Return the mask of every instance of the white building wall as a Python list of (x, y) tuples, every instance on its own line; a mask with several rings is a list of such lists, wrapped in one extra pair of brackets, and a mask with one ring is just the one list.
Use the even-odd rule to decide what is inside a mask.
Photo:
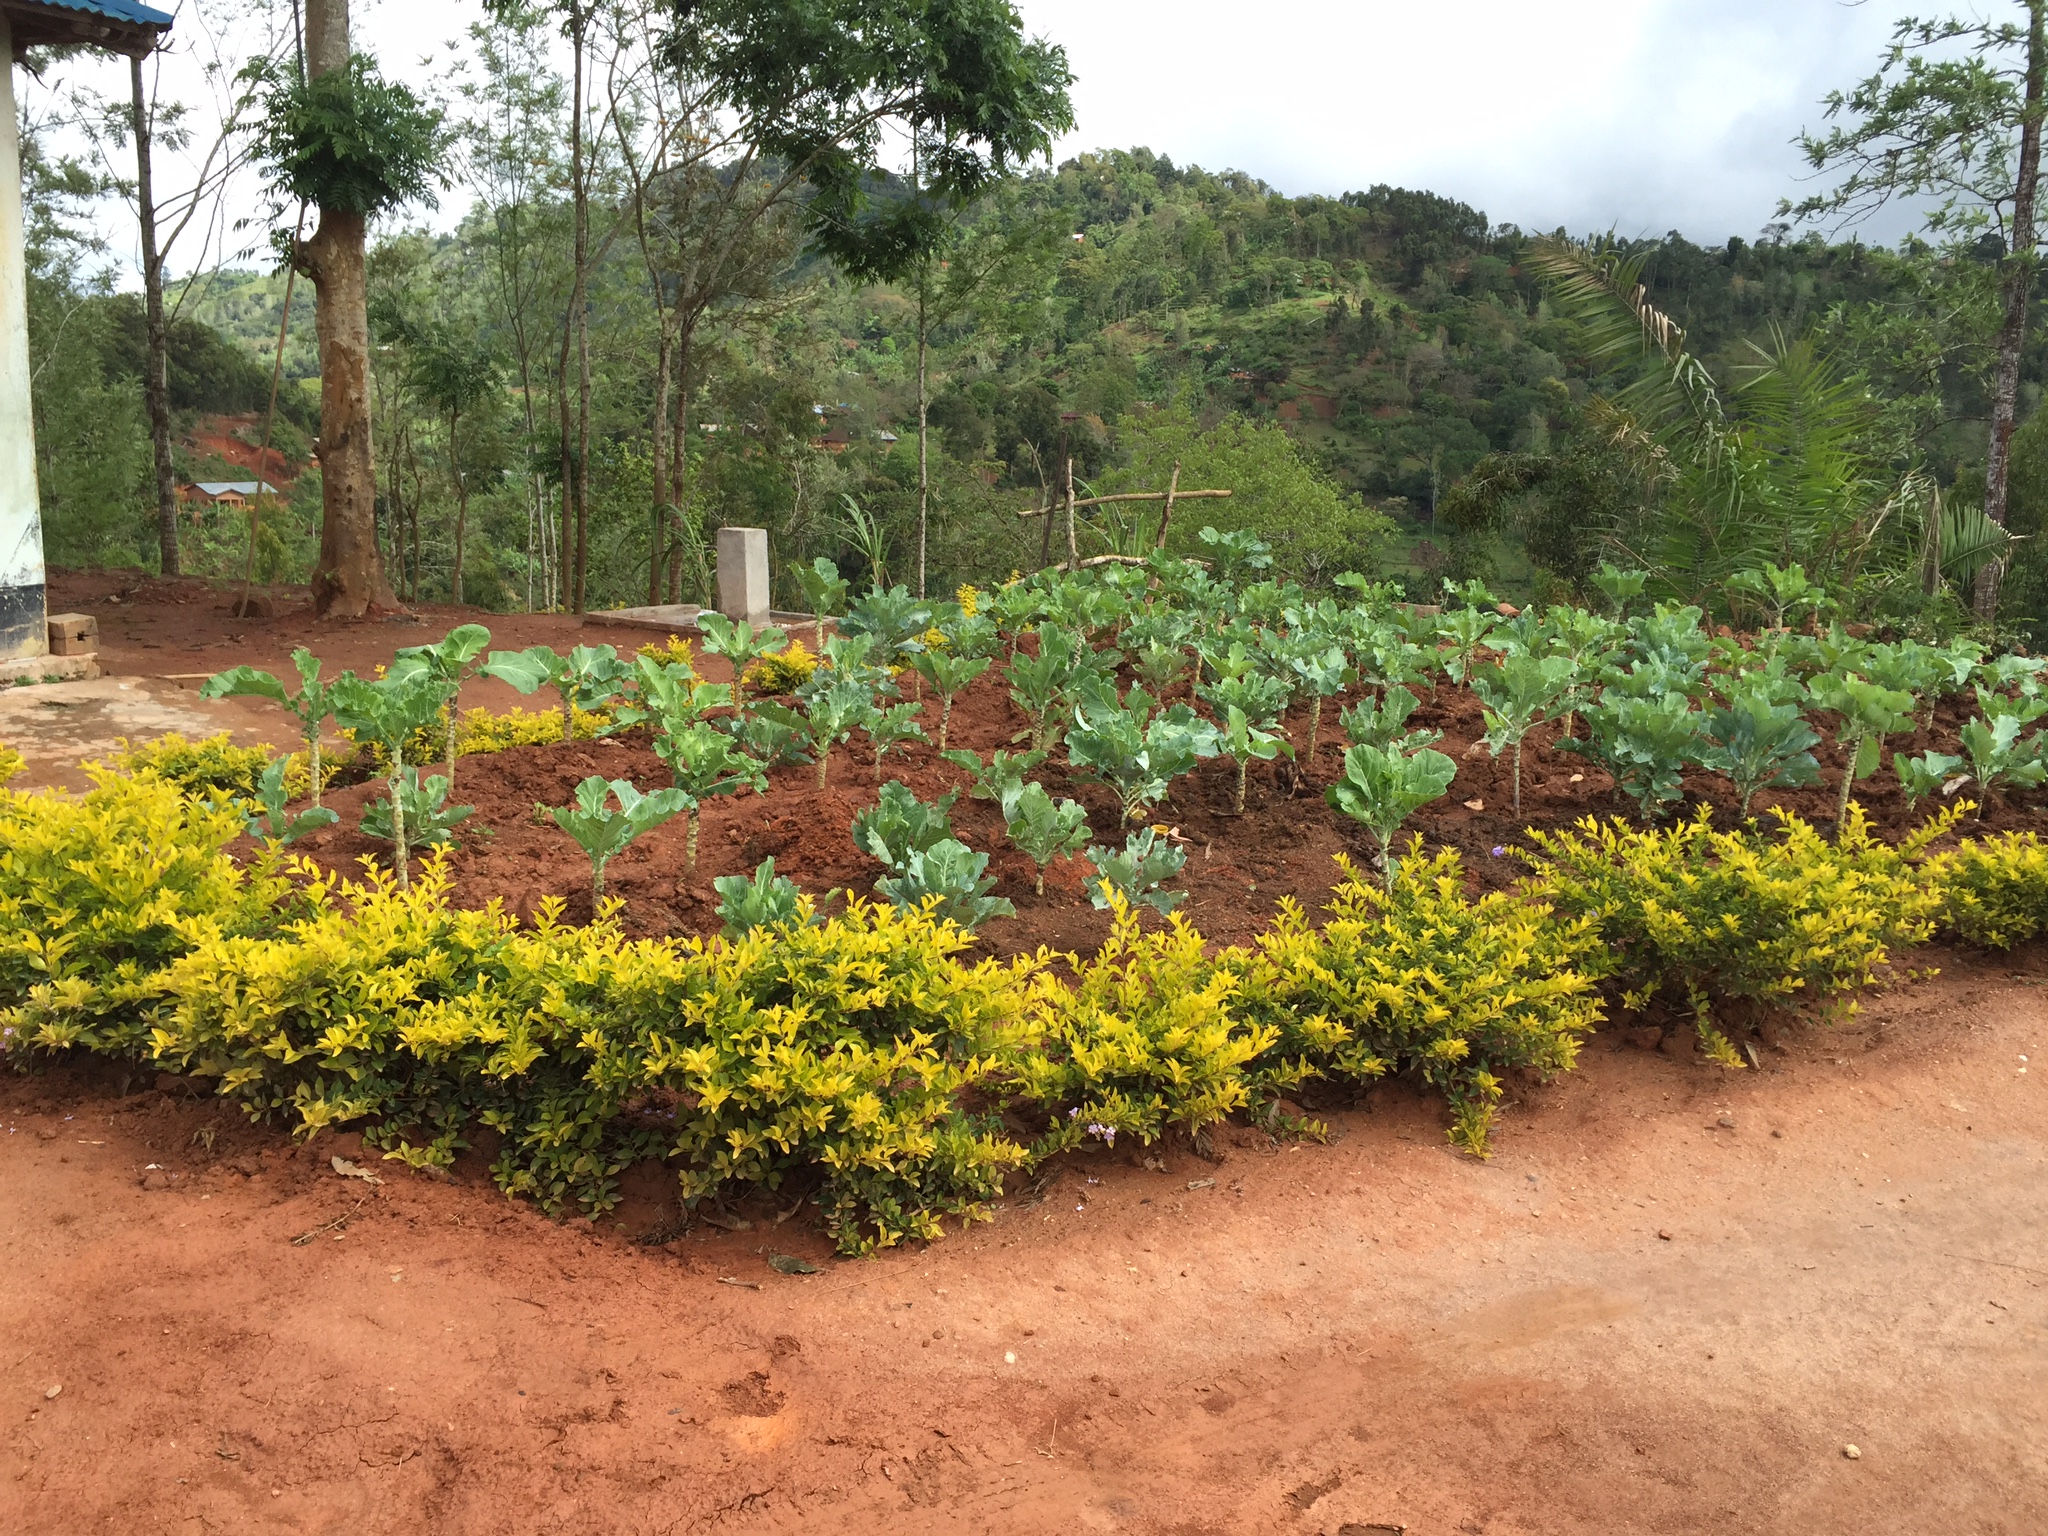
[(21, 178), (10, 30), (4, 11), (0, 11), (0, 659), (47, 653), (45, 577), (31, 416)]

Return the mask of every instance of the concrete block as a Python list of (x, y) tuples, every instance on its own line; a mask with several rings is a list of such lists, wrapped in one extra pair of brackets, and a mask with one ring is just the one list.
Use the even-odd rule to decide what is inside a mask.
[(68, 613), (48, 616), (47, 622), (49, 654), (64, 656), (95, 654), (98, 647), (96, 618), (86, 614)]
[(770, 603), (770, 575), (766, 529), (727, 526), (716, 531), (718, 610), (730, 619), (760, 626), (768, 623)]

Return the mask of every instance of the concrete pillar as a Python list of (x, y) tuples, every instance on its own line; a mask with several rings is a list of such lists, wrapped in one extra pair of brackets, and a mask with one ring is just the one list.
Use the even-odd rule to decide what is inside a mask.
[(735, 621), (744, 620), (757, 627), (767, 624), (770, 605), (770, 579), (767, 536), (765, 528), (721, 527), (716, 534), (718, 612)]
[(17, 120), (12, 81), (13, 59), (11, 30), (4, 10), (0, 10), (0, 660), (47, 654), (45, 576), (31, 415), (21, 183)]

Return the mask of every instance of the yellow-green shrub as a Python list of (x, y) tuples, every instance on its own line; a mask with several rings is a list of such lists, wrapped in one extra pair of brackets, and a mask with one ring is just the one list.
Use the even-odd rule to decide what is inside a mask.
[(506, 1138), (494, 1172), (504, 1188), (550, 1208), (608, 1209), (619, 1169), (645, 1156), (669, 1158), (692, 1201), (745, 1185), (776, 1186), (793, 1171), (812, 1166), (824, 1177), (819, 1199), (838, 1242), (852, 1252), (937, 1234), (943, 1215), (972, 1215), (1027, 1154), (990, 1119), (963, 1110), (962, 1097), (1023, 1047), (1021, 995), (1033, 965), (957, 964), (966, 936), (920, 915), (858, 903), (822, 925), (756, 933), (736, 943), (625, 941), (609, 912), (587, 927), (564, 927), (549, 914), (525, 929), (498, 910), (466, 911), (448, 905), (446, 868), (436, 860), (408, 892), (375, 875), (367, 885), (315, 886), (311, 911), (273, 936), (232, 937), (196, 947), (171, 968), (152, 1046), (157, 1060), (213, 1077), (257, 1112), (284, 1112), (305, 1127), (353, 1124), (375, 1145), (412, 1164), (448, 1163), (472, 1126), (488, 1126)]
[(793, 639), (783, 651), (758, 657), (747, 668), (742, 678), (748, 690), (757, 695), (777, 695), (791, 693), (808, 680), (819, 664), (818, 658), (804, 647), (801, 641)]
[(1842, 997), (1868, 984), (1893, 948), (1926, 942), (1940, 913), (1941, 895), (1915, 864), (1929, 844), (1952, 827), (1962, 808), (1952, 806), (1896, 848), (1875, 839), (1859, 806), (1853, 805), (1833, 844), (1804, 821), (1780, 810), (1776, 829), (1716, 831), (1705, 808), (1695, 820), (1661, 830), (1587, 818), (1570, 831), (1529, 833), (1536, 852), (1522, 855), (1533, 869), (1525, 891), (1568, 915), (1593, 918), (1604, 945), (1601, 973), (1621, 981), (1626, 1007), (1639, 1008), (1664, 991), (1690, 1006), (1708, 1051), (1729, 1067), (1742, 1062), (1712, 1020), (1716, 998), (1783, 1006), (1801, 994), (1821, 1001)]
[(1250, 1024), (1232, 1010), (1237, 978), (1205, 957), (1203, 937), (1176, 914), (1163, 932), (1141, 933), (1136, 912), (1113, 891), (1111, 935), (1092, 958), (1075, 962), (1072, 988), (1043, 977), (1035, 998), (1044, 1051), (1018, 1059), (1014, 1081), (1022, 1095), (1046, 1107), (1066, 1109), (1040, 1150), (1072, 1146), (1090, 1133), (1112, 1143), (1120, 1133), (1150, 1144), (1171, 1124), (1191, 1134), (1248, 1104), (1252, 1086), (1247, 1066), (1275, 1044), (1279, 1031), (1271, 1024)]
[(25, 767), (25, 760), (19, 752), (0, 744), (0, 786), (4, 786), (21, 773)]
[[(559, 743), (563, 737), (559, 709), (528, 710), (516, 706), (499, 713), (479, 706), (463, 711), (457, 724), (457, 757), (501, 752), (515, 747)], [(446, 761), (445, 709), (435, 720), (416, 729), (407, 739), (406, 752), (409, 765), (425, 768)], [(609, 710), (589, 711), (574, 709), (574, 731), (577, 739), (594, 739), (614, 721)], [(373, 741), (356, 743), (354, 752), (372, 777), (388, 777), (389, 759), (381, 744)]]
[(1963, 842), (1957, 849), (1927, 861), (1926, 875), (1941, 897), (1943, 926), (1966, 943), (2004, 950), (2048, 930), (2048, 849), (2036, 834), (2029, 832)]
[(1530, 1068), (1548, 1075), (1573, 1066), (1580, 1037), (1598, 1022), (1601, 1010), (1585, 965), (1594, 939), (1589, 919), (1560, 918), (1546, 906), (1496, 892), (1472, 901), (1465, 893), (1461, 859), (1452, 849), (1425, 860), (1418, 839), (1395, 865), (1391, 890), (1359, 877), (1347, 860), (1319, 930), (1290, 899), (1252, 948), (1222, 957), (1240, 981), (1240, 1007), (1249, 1018), (1268, 1023), (1278, 1037), (1274, 1057), (1261, 1070), (1296, 1075), (1311, 1071), (1360, 1082), (1411, 1068), (1446, 1096), (1453, 1110), (1452, 1140), (1484, 1156), (1506, 1069)]
[[(138, 746), (122, 740), (122, 750), (115, 755), (115, 763), (128, 774), (154, 776), (193, 796), (253, 800), (263, 771), (278, 754), (273, 746), (239, 747), (228, 731), (194, 741), (173, 732)], [(305, 751), (288, 754), (285, 781), (286, 793), (295, 800), (311, 793), (310, 758)], [(322, 785), (330, 784), (355, 758), (350, 748), (323, 752)]]
[(150, 1017), (163, 998), (164, 968), (191, 949), (226, 934), (261, 930), (297, 904), (294, 889), (268, 857), (244, 868), (221, 850), (242, 833), (242, 817), (224, 804), (189, 796), (156, 775), (128, 776), (92, 766), (93, 788), (81, 797), (0, 790), (0, 1025), (9, 1044), (132, 1052), (146, 1047)]
[(671, 633), (665, 642), (649, 642), (637, 648), (636, 655), (668, 665), (681, 665), (695, 675), (693, 643)]

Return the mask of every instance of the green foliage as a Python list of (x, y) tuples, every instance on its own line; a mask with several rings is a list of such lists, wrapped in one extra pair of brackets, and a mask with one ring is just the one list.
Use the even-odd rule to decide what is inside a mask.
[(371, 218), (409, 202), (432, 201), (445, 142), (441, 114), (429, 108), (403, 84), (384, 80), (372, 58), (358, 52), (342, 67), (304, 81), (285, 67), (265, 61), (251, 75), (263, 97), (264, 116), (257, 130), (257, 153), (280, 192), (320, 208)]
[(1496, 759), (1505, 745), (1513, 748), (1513, 812), (1521, 813), (1521, 768), (1523, 743), (1533, 726), (1557, 712), (1571, 695), (1577, 680), (1578, 668), (1568, 656), (1538, 656), (1511, 653), (1498, 662), (1469, 672), (1470, 688), (1482, 704), (1487, 733), (1483, 740)]
[(737, 793), (748, 788), (765, 793), (766, 781), (763, 764), (743, 751), (732, 739), (700, 719), (678, 729), (664, 731), (654, 739), (653, 749), (670, 770), (673, 786), (686, 799), (686, 870), (695, 871), (700, 805), (707, 799)]
[(1945, 796), (1961, 786), (1965, 779), (1952, 777), (1956, 769), (1963, 765), (1964, 757), (1929, 751), (1911, 759), (1901, 753), (1894, 756), (1894, 766), (1908, 809), (1914, 807), (1920, 799), (1938, 793)]
[(791, 566), (791, 572), (801, 588), (807, 604), (816, 621), (816, 643), (821, 651), (825, 645), (824, 623), (826, 619), (839, 613), (845, 608), (850, 586), (841, 576), (837, 565), (827, 557), (819, 555), (808, 565), (799, 564)]
[[(578, 784), (572, 806), (549, 809), (551, 818), (581, 846), (591, 861), (593, 899), (603, 899), (605, 870), (609, 860), (644, 833), (684, 812), (693, 802), (681, 789), (671, 788), (644, 795), (629, 780), (607, 780), (593, 774)], [(606, 803), (608, 797), (616, 802), (616, 810)]]
[(2021, 733), (2025, 726), (2048, 712), (2048, 698), (2028, 698), (2016, 702), (1978, 689), (1986, 714), (1963, 725), (1958, 738), (1971, 766), (1972, 778), (1986, 791), (1999, 787), (2032, 788), (2048, 781), (2048, 731), (2035, 731), (2023, 737)]
[(1732, 689), (1724, 706), (1704, 712), (1697, 761), (1729, 778), (1740, 798), (1740, 815), (1747, 817), (1754, 794), (1760, 789), (1796, 787), (1818, 783), (1820, 770), (1811, 749), (1819, 743), (1819, 736), (1806, 724), (1796, 704), (1774, 702), (1769, 692), (1757, 686)]
[(1782, 1007), (1803, 996), (1823, 1005), (1867, 985), (1894, 949), (1926, 941), (1940, 913), (1941, 895), (1920, 876), (1912, 861), (1954, 825), (1959, 809), (1946, 811), (1895, 849), (1873, 838), (1860, 808), (1853, 805), (1832, 844), (1801, 819), (1778, 810), (1775, 830), (1715, 831), (1708, 812), (1672, 828), (1641, 830), (1588, 818), (1567, 832), (1531, 832), (1529, 893), (1569, 916), (1593, 919), (1602, 941), (1598, 971), (1622, 982), (1625, 1006), (1640, 1009), (1662, 992), (1692, 1009), (1707, 1049), (1726, 1066), (1742, 1063), (1714, 1020), (1717, 1002)]
[(1090, 882), (1091, 902), (1097, 908), (1149, 906), (1162, 914), (1170, 914), (1186, 898), (1187, 892), (1163, 890), (1165, 883), (1179, 875), (1186, 862), (1187, 849), (1156, 828), (1146, 827), (1130, 832), (1121, 851), (1099, 846), (1088, 847), (1088, 858), (1096, 873)]
[(2048, 930), (2048, 849), (2036, 834), (2029, 832), (1963, 842), (1956, 850), (1930, 859), (1927, 874), (1942, 898), (1942, 926), (1966, 943), (1994, 949), (2008, 949)]
[(1377, 704), (1369, 695), (1340, 713), (1340, 723), (1349, 743), (1408, 754), (1441, 740), (1442, 732), (1433, 730), (1406, 730), (1406, 723), (1419, 703), (1418, 697), (1406, 687), (1396, 685), (1386, 688)]
[(908, 870), (910, 857), (952, 837), (949, 811), (958, 794), (952, 790), (930, 804), (919, 801), (909, 787), (896, 780), (881, 786), (877, 804), (856, 814), (850, 834), (856, 847), (899, 875)]
[(1042, 784), (1035, 782), (1019, 783), (1013, 793), (1005, 784), (999, 797), (1010, 843), (1036, 863), (1036, 894), (1044, 895), (1044, 871), (1054, 858), (1077, 851), (1093, 836), (1083, 807), (1069, 798), (1055, 802)]
[(952, 653), (951, 649), (928, 649), (910, 654), (911, 665), (941, 697), (943, 707), (938, 739), (941, 752), (946, 750), (952, 709), (956, 696), (987, 670), (992, 663), (985, 657), (972, 658)]
[(250, 835), (263, 843), (284, 846), (313, 831), (336, 823), (340, 817), (333, 810), (316, 804), (297, 814), (289, 810), (290, 795), (286, 783), (289, 762), (279, 757), (268, 764), (259, 779), (254, 798), (263, 814), (248, 816), (245, 824)]
[(885, 755), (890, 749), (902, 746), (912, 741), (928, 741), (927, 737), (917, 718), (922, 712), (921, 706), (908, 701), (884, 707), (878, 704), (872, 707), (860, 724), (874, 750), (874, 766), (878, 773)]
[(1486, 1155), (1506, 1071), (1526, 1068), (1547, 1076), (1573, 1067), (1580, 1039), (1602, 1016), (1591, 970), (1598, 941), (1590, 918), (1557, 916), (1548, 905), (1496, 892), (1471, 900), (1455, 849), (1424, 859), (1418, 839), (1395, 865), (1384, 893), (1346, 866), (1319, 928), (1290, 899), (1249, 952), (1233, 952), (1222, 958), (1240, 979), (1239, 1008), (1245, 1016), (1272, 1029), (1276, 1043), (1258, 1069), (1280, 1083), (1319, 1073), (1358, 1084), (1412, 1069), (1445, 1095), (1454, 1110), (1450, 1139), (1475, 1155)]
[(1044, 761), (1044, 754), (1036, 752), (1015, 753), (1000, 749), (993, 751), (985, 763), (974, 751), (962, 749), (942, 752), (942, 758), (965, 771), (971, 777), (970, 798), (992, 801), (1008, 819), (1018, 795), (1026, 788), (1025, 775)]
[(302, 685), (295, 694), (271, 673), (243, 665), (217, 674), (203, 682), (199, 693), (203, 700), (229, 696), (249, 696), (267, 698), (283, 706), (297, 720), (309, 753), (312, 802), (318, 807), (322, 788), (321, 753), (322, 726), (332, 711), (332, 688), (320, 684), (321, 661), (307, 649), (299, 646), (291, 655)]
[(393, 782), (393, 799), (378, 799), (365, 804), (361, 824), (362, 833), (374, 839), (395, 843), (398, 839), (393, 810), (394, 799), (402, 812), (405, 846), (450, 846), (455, 842), (452, 829), (474, 813), (474, 806), (448, 806), (449, 780), (438, 774), (421, 781), (419, 769), (408, 765)]
[(770, 928), (793, 924), (809, 927), (820, 921), (813, 904), (788, 877), (776, 874), (773, 857), (768, 857), (749, 876), (733, 875), (715, 877), (712, 883), (718, 898), (718, 912), (726, 938), (739, 938), (758, 928)]
[(973, 851), (952, 837), (945, 837), (900, 856), (892, 873), (879, 878), (875, 891), (901, 910), (925, 910), (937, 919), (971, 930), (993, 916), (1015, 916), (1014, 905), (1006, 899), (988, 895), (998, 882), (985, 874), (989, 855)]
[(491, 641), (490, 630), (474, 623), (458, 626), (432, 646), (400, 648), (396, 653), (388, 674), (394, 678), (416, 672), (433, 678), (443, 686), (444, 753), (448, 780), (453, 784), (458, 753), (459, 721), (454, 706), (456, 695), (469, 670)]
[(1133, 688), (1119, 701), (1112, 690), (1094, 694), (1080, 701), (1066, 739), (1070, 766), (1115, 790), (1126, 822), (1139, 820), (1145, 810), (1165, 799), (1175, 778), (1192, 770), (1198, 760), (1217, 753), (1216, 729), (1182, 703), (1162, 709), (1140, 688)]
[(257, 796), (262, 777), (274, 754), (266, 747), (237, 747), (228, 731), (193, 742), (175, 731), (139, 746), (125, 746), (116, 756), (116, 764), (127, 773), (155, 777), (188, 796), (251, 800)]
[(758, 704), (754, 713), (766, 720), (784, 727), (804, 742), (817, 763), (816, 787), (825, 789), (831, 748), (859, 728), (872, 722), (878, 713), (872, 691), (866, 683), (851, 677), (837, 681), (810, 696), (802, 713), (771, 701)]
[(629, 680), (645, 680), (649, 673), (641, 669), (659, 666), (641, 657), (633, 667), (621, 661), (612, 646), (575, 646), (565, 657), (544, 644), (519, 652), (491, 651), (479, 674), (507, 682), (523, 695), (531, 695), (543, 687), (553, 687), (560, 701), (564, 740), (574, 735), (574, 713), (579, 710), (597, 710), (619, 695)]
[(1644, 819), (1656, 819), (1661, 805), (1680, 797), (1683, 768), (1698, 759), (1702, 717), (1683, 692), (1666, 692), (1645, 698), (1609, 691), (1597, 702), (1582, 708), (1588, 736), (1559, 741), (1559, 749), (1579, 752), (1599, 762), (1612, 775), (1617, 791), (1634, 798)]
[(1011, 699), (1030, 721), (1030, 750), (1043, 755), (1057, 744), (1056, 714), (1069, 698), (1078, 680), (1088, 672), (1085, 647), (1079, 647), (1065, 630), (1043, 624), (1036, 630), (1038, 643), (1036, 655), (1020, 651), (1012, 659), (1007, 670)]
[(1235, 809), (1240, 815), (1246, 808), (1248, 766), (1252, 760), (1270, 761), (1283, 754), (1293, 757), (1293, 747), (1280, 734), (1254, 726), (1240, 707), (1229, 705), (1216, 729), (1215, 740), (1218, 753), (1231, 759), (1237, 766)]
[(1325, 790), (1328, 803), (1364, 825), (1379, 846), (1378, 858), (1391, 888), (1395, 870), (1390, 848), (1401, 827), (1415, 810), (1442, 797), (1456, 776), (1456, 764), (1448, 756), (1427, 748), (1411, 754), (1370, 745), (1354, 745), (1346, 751), (1344, 777)]

